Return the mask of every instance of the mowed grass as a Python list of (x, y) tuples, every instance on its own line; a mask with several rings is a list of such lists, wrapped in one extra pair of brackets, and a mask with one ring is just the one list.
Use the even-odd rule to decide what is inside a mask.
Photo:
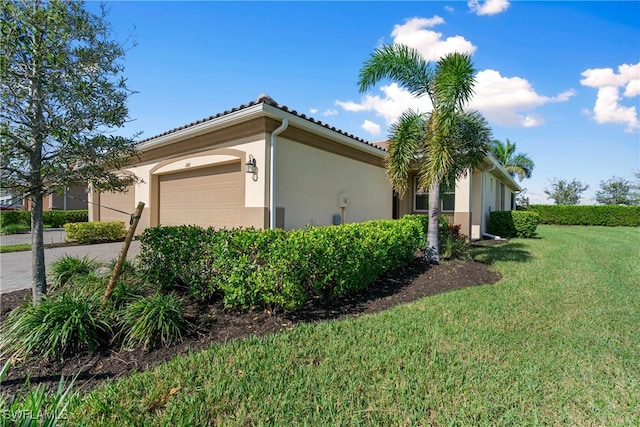
[(31, 245), (29, 244), (13, 244), (9, 245), (4, 245), (0, 246), (0, 253), (7, 253), (25, 251), (30, 251), (31, 249)]
[(490, 263), (504, 276), (498, 284), (476, 287), (431, 297), (384, 312), (349, 320), (299, 326), (285, 333), (219, 345), (104, 386), (85, 396), (69, 415), (73, 424), (174, 426), (199, 425), (348, 426), (492, 425), (640, 425), (640, 228), (563, 227), (539, 226), (539, 239), (515, 239), (506, 245), (475, 249), (474, 257)]

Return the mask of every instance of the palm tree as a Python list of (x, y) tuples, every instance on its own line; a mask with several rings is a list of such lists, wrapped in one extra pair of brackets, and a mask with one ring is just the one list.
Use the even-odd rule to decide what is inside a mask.
[(502, 164), (512, 177), (518, 176), (521, 182), (524, 178), (530, 178), (535, 164), (527, 154), (523, 153), (515, 153), (516, 148), (516, 144), (507, 139), (505, 143), (497, 139), (492, 141), (490, 149), (492, 155)]
[(361, 68), (358, 82), (360, 91), (364, 92), (384, 78), (390, 78), (416, 96), (429, 96), (433, 106), (431, 113), (422, 114), (410, 110), (404, 113), (390, 130), (389, 146), (386, 160), (387, 174), (395, 190), (402, 197), (409, 186), (409, 171), (417, 168), (419, 186), (429, 191), (429, 221), (425, 256), (429, 262), (439, 263), (438, 221), (440, 204), (440, 183), (453, 184), (455, 180), (481, 161), (486, 154), (491, 136), (491, 131), (486, 121), (479, 113), (467, 111), (463, 108), (472, 96), (475, 71), (469, 55), (457, 53), (449, 54), (442, 58), (433, 66), (415, 50), (403, 45), (386, 45), (376, 50)]

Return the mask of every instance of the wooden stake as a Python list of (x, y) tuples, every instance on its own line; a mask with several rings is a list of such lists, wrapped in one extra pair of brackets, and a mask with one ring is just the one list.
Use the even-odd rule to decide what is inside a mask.
[(139, 202), (137, 206), (124, 242), (117, 261), (113, 271), (106, 290), (102, 300), (102, 305), (105, 305), (108, 299), (111, 295), (115, 286), (116, 282), (119, 277), (131, 243), (145, 204), (144, 202)]

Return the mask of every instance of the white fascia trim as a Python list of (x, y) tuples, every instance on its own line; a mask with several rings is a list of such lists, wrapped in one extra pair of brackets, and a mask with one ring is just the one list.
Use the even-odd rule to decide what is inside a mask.
[(501, 163), (490, 154), (486, 155), (485, 160), (489, 160), (491, 168), (489, 170), (501, 176), (507, 183), (511, 188), (518, 192), (522, 190), (518, 183), (514, 179), (508, 172), (501, 164)]
[(263, 111), (263, 103), (243, 109), (215, 118), (206, 121), (180, 130), (175, 131), (169, 134), (153, 138), (143, 143), (137, 147), (139, 151), (142, 151), (161, 147), (172, 143), (190, 138), (196, 137), (209, 132), (214, 128), (222, 128), (253, 119), (261, 116)]
[(386, 152), (367, 144), (344, 135), (320, 125), (311, 122), (296, 115), (281, 110), (275, 107), (264, 104), (266, 116), (279, 120), (288, 119), (289, 126), (294, 125), (297, 127), (339, 142), (342, 144), (381, 158), (385, 158)]

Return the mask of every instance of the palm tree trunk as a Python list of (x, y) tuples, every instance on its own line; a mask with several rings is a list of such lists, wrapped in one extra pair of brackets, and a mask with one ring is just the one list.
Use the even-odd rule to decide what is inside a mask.
[(439, 190), (440, 184), (437, 183), (429, 189), (429, 216), (427, 238), (427, 246), (425, 252), (425, 258), (428, 263), (437, 264), (439, 263), (439, 241), (438, 237), (439, 221), (440, 192)]

